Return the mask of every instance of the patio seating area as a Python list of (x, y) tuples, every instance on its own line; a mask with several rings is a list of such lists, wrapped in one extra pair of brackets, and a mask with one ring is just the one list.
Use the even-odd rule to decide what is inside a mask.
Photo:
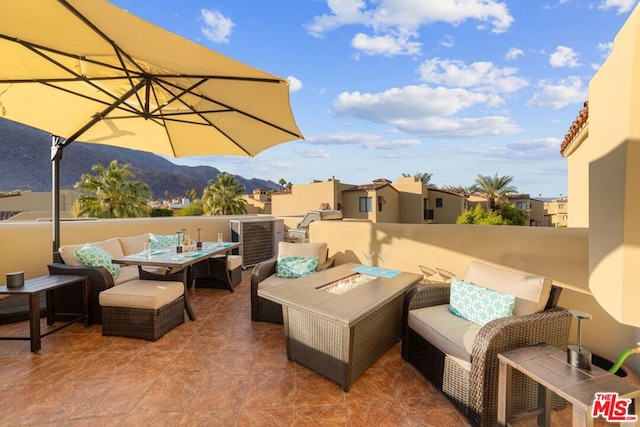
[[(78, 324), (46, 337), (38, 354), (31, 353), (28, 341), (4, 341), (0, 343), (0, 425), (159, 425), (282, 426), (286, 425), (369, 426), (466, 426), (468, 422), (453, 405), (413, 367), (401, 358), (399, 342), (389, 350), (352, 385), (349, 392), (343, 392), (340, 385), (292, 361), (287, 360), (283, 325), (251, 321), (250, 288), (251, 270), (246, 270), (234, 293), (219, 289), (188, 289), (197, 319), (175, 327), (156, 342), (130, 338), (102, 336), (100, 324), (87, 328)], [(28, 333), (27, 322), (0, 326), (0, 334)], [(571, 419), (570, 407), (553, 415), (553, 425), (567, 425)], [(518, 422), (519, 426), (535, 425), (535, 417)], [(42, 330), (46, 332), (46, 320), (42, 319)]]

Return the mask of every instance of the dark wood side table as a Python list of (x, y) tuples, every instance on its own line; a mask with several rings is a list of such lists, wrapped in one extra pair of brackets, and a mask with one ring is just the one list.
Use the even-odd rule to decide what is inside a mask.
[[(31, 344), (31, 352), (38, 352), (41, 348), (41, 338), (72, 324), (79, 321), (84, 320), (85, 327), (89, 325), (88, 307), (89, 281), (89, 276), (65, 275), (49, 275), (26, 280), (24, 285), (19, 287), (9, 288), (6, 286), (0, 286), (0, 295), (26, 295), (29, 299), (29, 313), (30, 333), (29, 337), (17, 336), (0, 336), (0, 340), (30, 340)], [(51, 325), (55, 322), (54, 318), (53, 293), (55, 289), (74, 284), (82, 283), (82, 301), (83, 313), (64, 313), (78, 316), (70, 320), (57, 327), (51, 329), (44, 334), (41, 334), (40, 323), (40, 294), (46, 291), (47, 309), (47, 324)]]
[[(600, 368), (593, 366), (591, 370), (578, 369), (566, 363), (566, 352), (548, 344), (539, 344), (534, 346), (520, 348), (499, 354), (498, 421), (499, 426), (506, 426), (508, 422), (518, 419), (517, 415), (511, 414), (511, 377), (513, 368), (521, 372), (538, 383), (538, 421), (538, 425), (545, 426), (550, 426), (551, 411), (551, 391), (568, 401), (573, 407), (573, 426), (593, 426), (592, 410), (596, 392), (611, 392), (618, 393), (619, 398), (631, 399), (636, 400), (640, 395), (640, 388)], [(624, 425), (637, 425), (633, 422), (628, 423)]]

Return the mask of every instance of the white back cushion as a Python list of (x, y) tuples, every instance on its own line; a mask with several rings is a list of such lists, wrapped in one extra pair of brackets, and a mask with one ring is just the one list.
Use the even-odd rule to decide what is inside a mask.
[(139, 253), (144, 250), (144, 243), (150, 242), (150, 237), (148, 233), (142, 235), (127, 237), (119, 237), (119, 241), (124, 255), (129, 255)]
[(552, 281), (546, 277), (530, 274), (516, 272), (488, 265), (474, 260), (470, 265), (464, 280), (473, 284), (501, 292), (516, 295), (516, 300), (513, 315), (531, 314), (537, 312), (543, 311), (547, 303), (551, 288)]
[[(65, 264), (69, 265), (80, 266), (84, 264), (81, 261), (75, 257), (74, 252), (82, 248), (86, 244), (73, 245), (67, 245), (61, 246), (58, 250)], [(118, 258), (124, 256), (118, 237), (98, 242), (92, 242), (97, 246), (106, 251), (113, 258)]]
[(327, 243), (296, 243), (284, 242), (280, 241), (278, 247), (278, 256), (283, 255), (307, 258), (311, 257), (318, 256), (318, 266), (327, 261)]
[(66, 265), (79, 266), (83, 265), (82, 261), (75, 257), (74, 252), (82, 248), (85, 244), (77, 244), (75, 245), (64, 245), (59, 247), (58, 251), (61, 257)]

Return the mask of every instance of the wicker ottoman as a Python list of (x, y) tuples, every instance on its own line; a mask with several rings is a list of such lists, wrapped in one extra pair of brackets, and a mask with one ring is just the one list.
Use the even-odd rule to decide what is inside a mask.
[[(208, 259), (208, 271), (204, 270), (200, 265), (198, 270), (194, 270), (194, 279), (203, 279), (194, 281), (197, 288), (208, 288), (227, 289), (231, 291), (241, 282), (242, 276), (242, 256), (238, 255), (228, 255), (226, 265), (224, 262), (224, 256), (215, 256)], [(230, 280), (228, 284), (227, 274), (227, 270)]]
[(183, 283), (170, 281), (134, 280), (102, 291), (99, 295), (99, 301), (102, 308), (102, 334), (106, 336), (120, 336), (145, 339), (151, 341), (155, 341), (176, 326), (184, 323), (184, 316), (185, 304)]

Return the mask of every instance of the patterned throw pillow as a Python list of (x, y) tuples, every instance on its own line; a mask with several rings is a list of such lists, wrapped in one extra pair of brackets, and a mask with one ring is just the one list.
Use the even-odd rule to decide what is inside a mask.
[(319, 257), (317, 256), (305, 258), (304, 257), (286, 256), (282, 255), (278, 257), (276, 268), (276, 277), (295, 278), (309, 275), (315, 272), (318, 265)]
[(114, 278), (116, 278), (120, 271), (120, 265), (116, 264), (112, 264), (112, 257), (104, 250), (96, 245), (87, 242), (82, 248), (75, 251), (74, 253), (75, 257), (82, 261), (83, 265), (94, 267), (103, 267), (109, 271)]
[(454, 314), (477, 324), (483, 325), (494, 319), (511, 316), (515, 305), (515, 295), (502, 293), (454, 278), (451, 280), (450, 304), (450, 311)]
[(154, 250), (155, 249), (160, 249), (178, 246), (178, 242), (179, 238), (177, 234), (171, 235), (158, 235), (152, 233), (151, 232), (149, 236), (150, 240), (150, 249)]

